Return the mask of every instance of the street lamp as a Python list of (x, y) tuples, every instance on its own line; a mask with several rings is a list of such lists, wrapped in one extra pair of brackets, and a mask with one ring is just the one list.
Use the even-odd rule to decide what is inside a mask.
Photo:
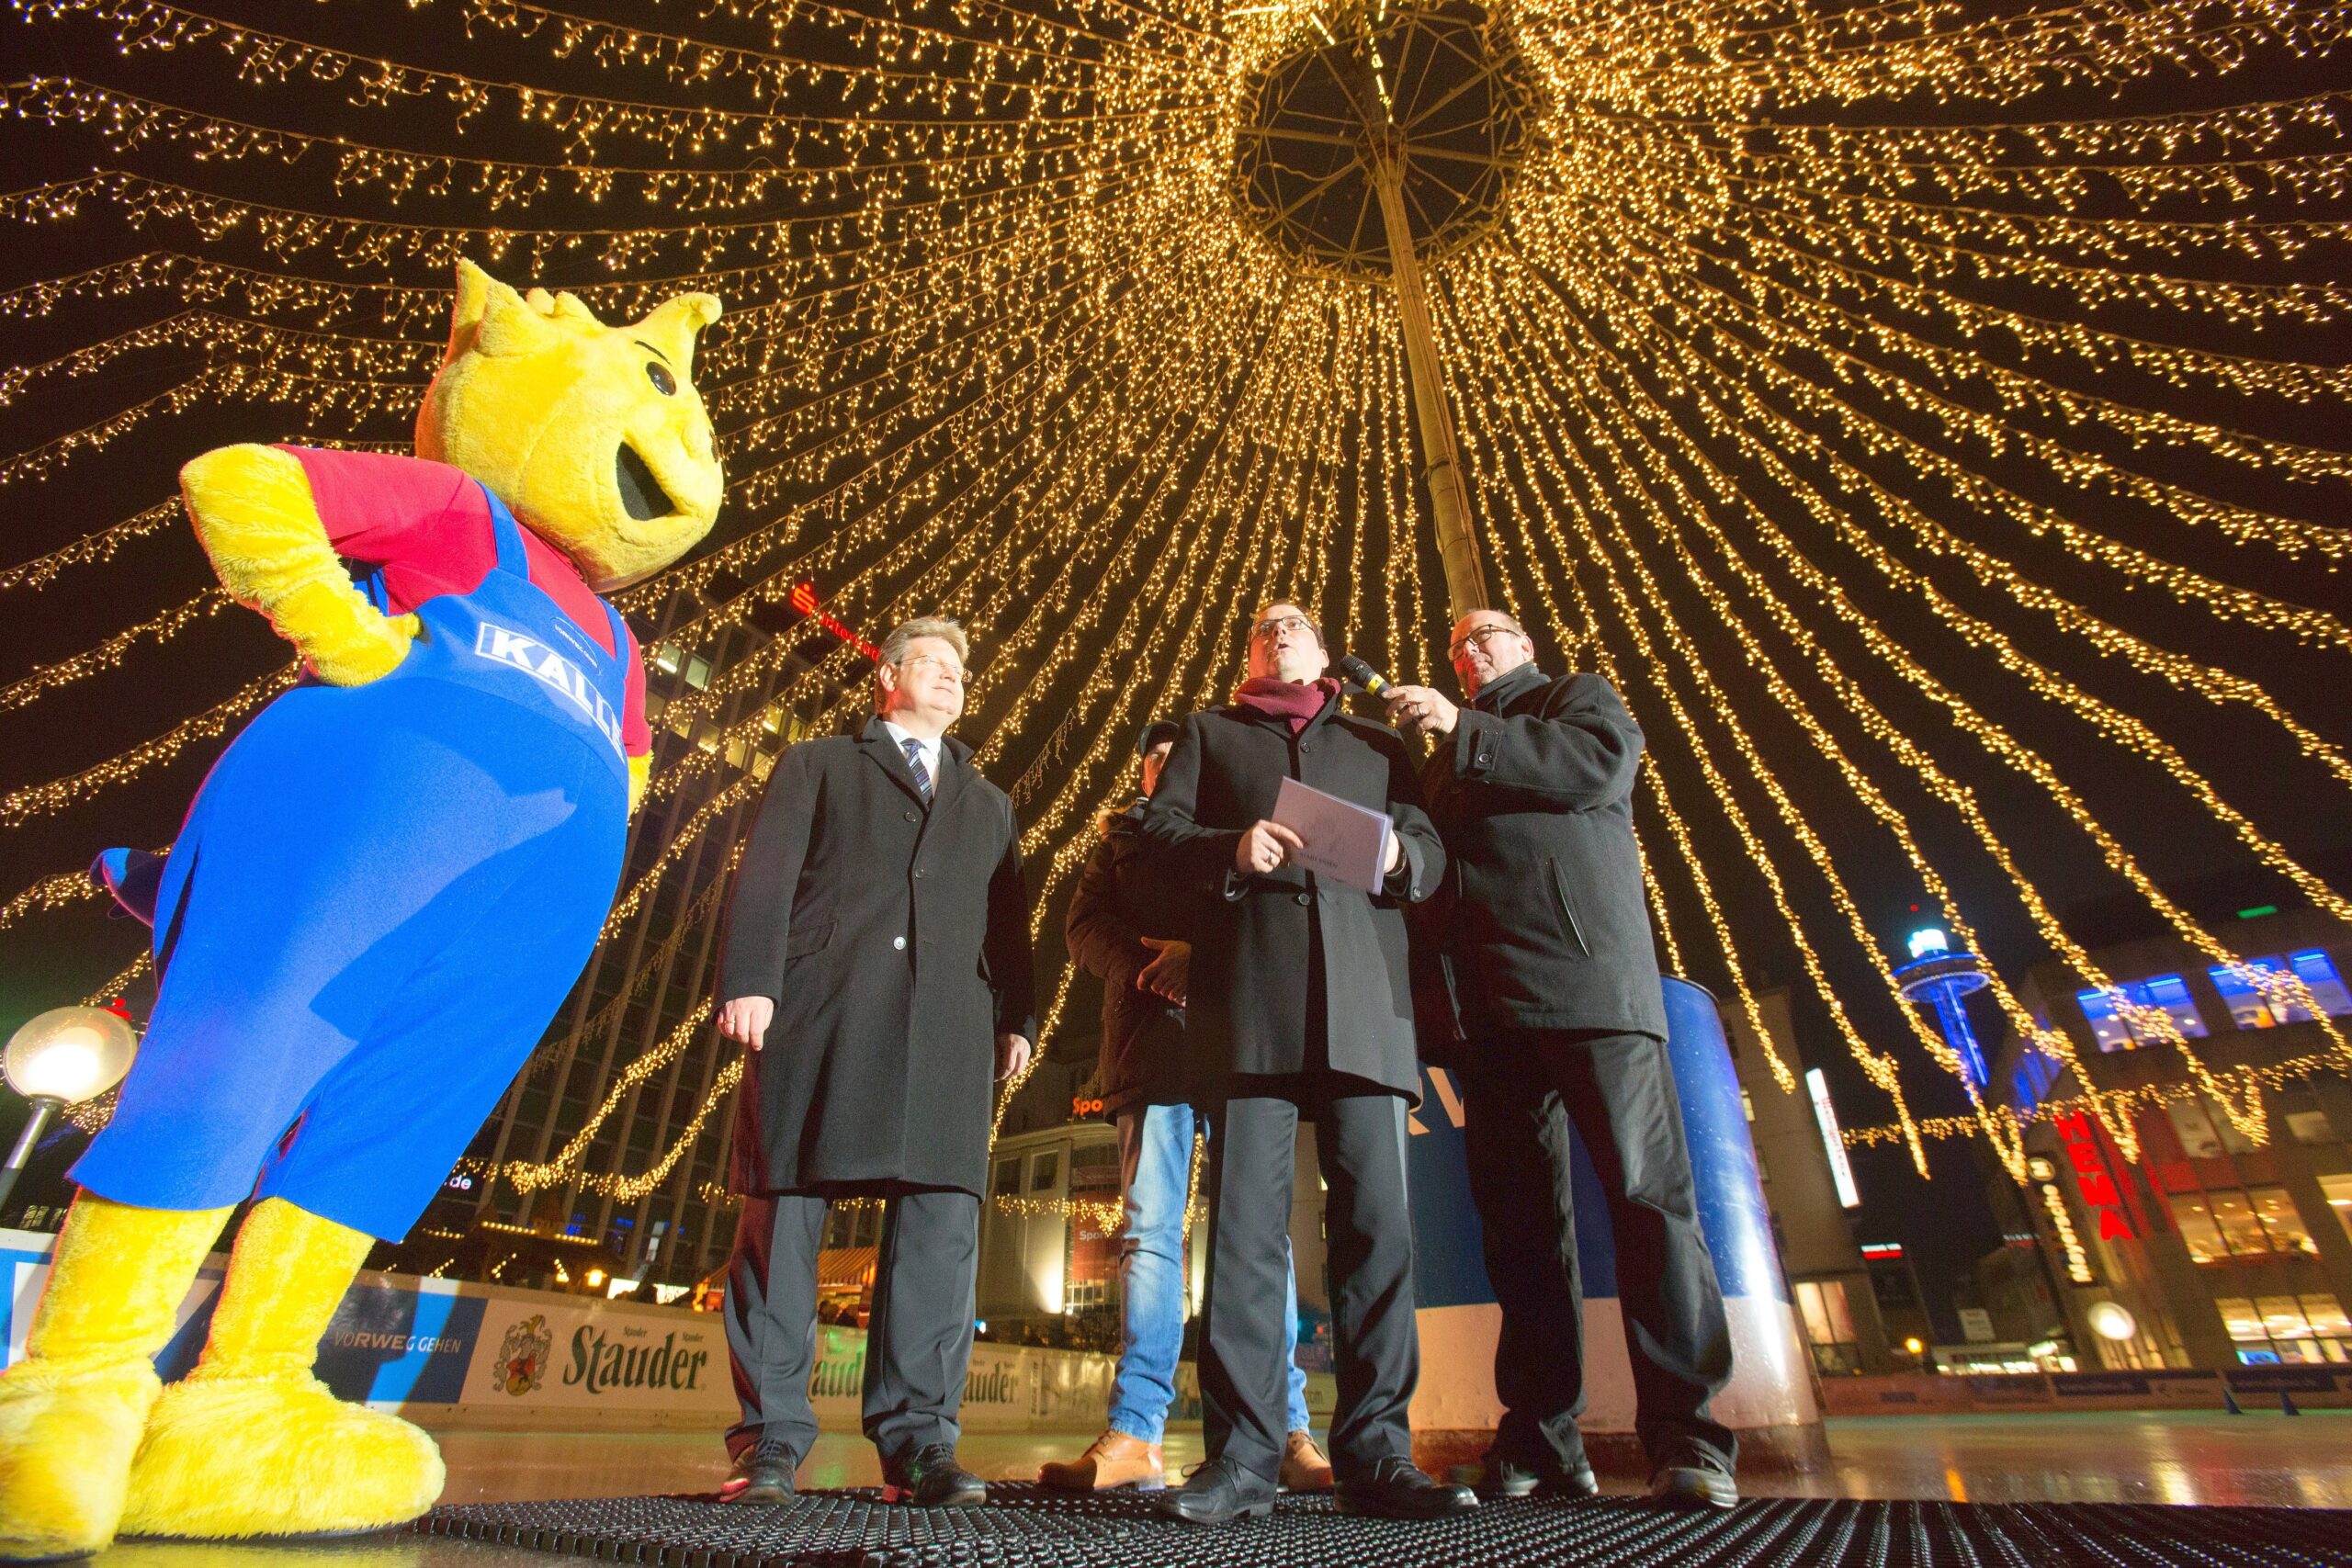
[(130, 1025), (118, 1014), (99, 1008), (75, 1006), (51, 1010), (37, 1015), (16, 1031), (0, 1057), (0, 1066), (10, 1086), (28, 1100), (31, 1113), (0, 1175), (0, 1206), (4, 1206), (40, 1136), (58, 1111), (102, 1094), (127, 1076), (138, 1044)]

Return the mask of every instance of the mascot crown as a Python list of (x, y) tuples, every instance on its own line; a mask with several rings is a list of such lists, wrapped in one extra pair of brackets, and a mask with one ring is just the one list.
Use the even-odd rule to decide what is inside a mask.
[(720, 502), (724, 482), (707, 412), (691, 378), (698, 334), (722, 313), (718, 299), (703, 292), (677, 295), (630, 325), (609, 328), (572, 293), (518, 292), (468, 261), (459, 260), (450, 343), (418, 418), (416, 453), (463, 469), (506, 502), (523, 524), (571, 558), (594, 588), (605, 592), (649, 575), (675, 560), (709, 531)]

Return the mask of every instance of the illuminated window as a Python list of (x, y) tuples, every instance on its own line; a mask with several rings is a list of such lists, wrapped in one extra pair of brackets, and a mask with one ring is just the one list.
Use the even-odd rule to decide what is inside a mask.
[(700, 656), (690, 656), (686, 662), (684, 679), (688, 685), (697, 690), (703, 689), (707, 685), (711, 671), (711, 668), (707, 660)]
[(1860, 1371), (1857, 1341), (1844, 1282), (1839, 1280), (1799, 1281), (1792, 1289), (1809, 1344), (1820, 1371), (1828, 1374), (1851, 1373)]
[(2318, 1181), (2324, 1195), (2332, 1211), (2346, 1231), (2348, 1236), (2352, 1236), (2352, 1175), (2320, 1175)]
[(2186, 1154), (2192, 1158), (2221, 1158), (2225, 1152), (2212, 1119), (2207, 1111), (2200, 1099), (2176, 1100), (2166, 1103), (2165, 1109)]
[(1752, 1124), (1756, 1119), (1755, 1104), (1750, 1093), (1744, 1086), (1741, 1090), (1741, 1100), (1745, 1119)]
[(2130, 1030), (2117, 1011), (2107, 994), (2100, 990), (2086, 990), (2078, 993), (2078, 1000), (2094, 1038), (2102, 1052), (2110, 1053), (2135, 1049), (2135, 1044)]
[[(2312, 1016), (2308, 1010), (2280, 999), (2267, 1000), (2253, 983), (2239, 977), (2229, 965), (2216, 965), (2208, 972), (2231, 1011), (2237, 1027), (2243, 1030), (2266, 1029), (2286, 1022), (2311, 1021)], [(2287, 964), (2275, 955), (2245, 959), (2244, 968), (2276, 975), (2290, 973)], [(2330, 976), (2335, 973), (2324, 952), (2297, 955), (2317, 959)], [(2341, 996), (2342, 987), (2338, 980), (2335, 992)]]
[[(2205, 1037), (2209, 1032), (2180, 974), (2168, 972), (2119, 987), (2132, 1004), (2165, 1013), (2185, 1038)], [(2136, 1027), (2127, 1021), (2105, 990), (2080, 991), (2077, 998), (2102, 1053), (2127, 1051), (2160, 1041), (2157, 1031), (2143, 1023)]]
[(2205, 1037), (2209, 1032), (2201, 1017), (2197, 1010), (2183, 977), (2177, 972), (2152, 976), (2126, 987), (2125, 990), (2133, 1001), (2144, 1006), (2160, 1010), (2168, 1015), (2185, 1038)]
[(2202, 1266), (2226, 1262), (2229, 1251), (2212, 1218), (2210, 1205), (2201, 1194), (2172, 1195), (2170, 1203), (2176, 1226), (2193, 1261)]
[(655, 649), (653, 662), (656, 669), (663, 674), (675, 674), (679, 670), (683, 658), (682, 650), (673, 645), (663, 643)]
[(2215, 1304), (2242, 1361), (2261, 1364), (2283, 1362), (2352, 1362), (2352, 1325), (2335, 1296), (2322, 1292), (2298, 1295), (2268, 1295), (2253, 1298), (2217, 1298)]
[(2303, 980), (2323, 1010), (2331, 1016), (2352, 1016), (2352, 989), (2348, 989), (2328, 954), (2320, 949), (2290, 953), (2287, 962), (2291, 970)]
[(2325, 1145), (2336, 1142), (2332, 1125), (2323, 1110), (2308, 1109), (2286, 1111), (2283, 1120), (2290, 1135), (2297, 1144), (2307, 1145)]
[(2257, 1261), (2287, 1255), (2316, 1256), (2316, 1247), (2284, 1187), (2266, 1186), (2245, 1190), (2225, 1190), (2199, 1194), (2177, 1194), (2169, 1199), (2176, 1224), (2194, 1262), (2218, 1266), (2233, 1258)]
[(2248, 1198), (2270, 1242), (2270, 1250), (2279, 1253), (2296, 1253), (2315, 1258), (2318, 1249), (2298, 1210), (2286, 1190), (2278, 1185), (2250, 1189)]

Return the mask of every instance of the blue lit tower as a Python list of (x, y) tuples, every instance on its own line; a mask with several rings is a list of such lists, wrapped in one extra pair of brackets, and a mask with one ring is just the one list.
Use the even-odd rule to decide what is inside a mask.
[(1932, 1006), (1947, 1041), (1957, 1054), (1973, 1086), (1982, 1091), (1986, 1086), (1988, 1069), (1961, 998), (1988, 984), (1983, 961), (1976, 953), (1951, 952), (1946, 932), (1932, 926), (1912, 933), (1907, 942), (1912, 960), (1893, 972), (1905, 999)]

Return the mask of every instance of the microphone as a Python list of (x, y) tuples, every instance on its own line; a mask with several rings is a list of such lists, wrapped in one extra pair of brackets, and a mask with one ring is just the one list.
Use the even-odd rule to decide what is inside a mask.
[(1369, 694), (1380, 699), (1392, 685), (1388, 680), (1363, 660), (1354, 655), (1344, 655), (1337, 661), (1341, 673)]

